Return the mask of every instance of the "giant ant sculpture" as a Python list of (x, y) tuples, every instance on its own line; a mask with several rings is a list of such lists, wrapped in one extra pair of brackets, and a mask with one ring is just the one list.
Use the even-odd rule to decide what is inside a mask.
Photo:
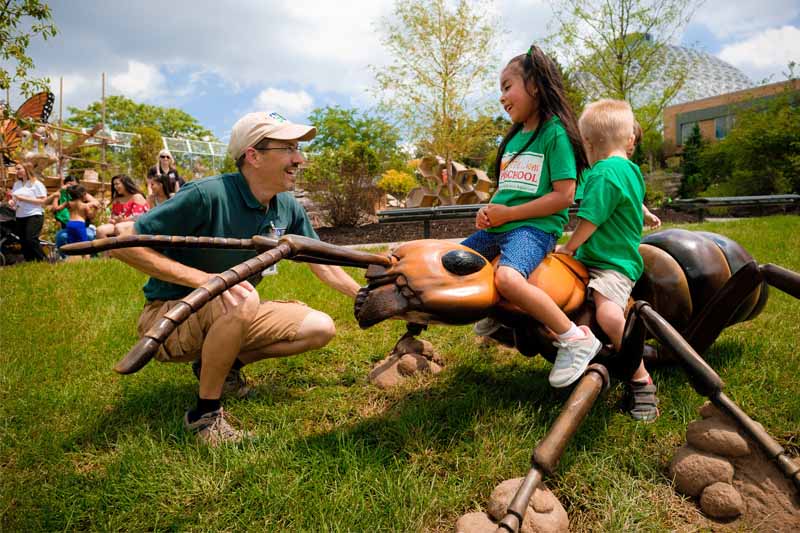
[[(733, 419), (800, 491), (800, 468), (774, 439), (723, 393), (723, 381), (699, 355), (708, 349), (725, 327), (756, 317), (765, 306), (770, 285), (800, 299), (800, 275), (775, 265), (759, 265), (738, 243), (715, 233), (668, 230), (645, 236), (639, 249), (646, 268), (633, 293), (620, 353), (604, 348), (573, 390), (557, 420), (533, 452), (531, 467), (498, 527), (498, 531), (518, 532), (533, 492), (545, 474), (553, 474), (565, 447), (612, 376), (628, 380), (644, 356), (655, 352), (644, 343), (647, 338), (655, 338), (660, 346), (659, 357), (681, 364), (695, 390)], [(256, 249), (257, 256), (222, 273), (188, 295), (159, 322), (115, 365), (115, 371), (126, 374), (138, 371), (153, 357), (159, 346), (181, 322), (223, 291), (283, 259), (366, 268), (367, 286), (362, 288), (355, 302), (355, 314), (360, 326), (365, 329), (390, 317), (408, 321), (408, 335), (418, 334), (427, 323), (466, 324), (491, 315), (506, 326), (496, 337), (528, 357), (540, 354), (551, 361), (555, 355), (551, 335), (543, 326), (500, 299), (494, 285), (492, 264), (470, 249), (444, 241), (426, 240), (407, 242), (386, 255), (357, 251), (294, 235), (276, 239), (259, 236), (247, 239), (134, 235), (63, 246), (64, 253), (81, 254), (134, 246)], [(593, 325), (593, 308), (585, 299), (586, 269), (572, 258), (553, 253), (531, 275), (529, 281), (546, 290), (576, 323)]]

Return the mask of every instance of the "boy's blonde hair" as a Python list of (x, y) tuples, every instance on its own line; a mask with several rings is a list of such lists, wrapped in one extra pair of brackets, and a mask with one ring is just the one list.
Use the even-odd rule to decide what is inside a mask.
[(601, 99), (586, 106), (579, 120), (579, 128), (582, 136), (596, 147), (604, 150), (613, 149), (619, 149), (626, 150), (634, 131), (635, 119), (631, 107), (625, 100)]

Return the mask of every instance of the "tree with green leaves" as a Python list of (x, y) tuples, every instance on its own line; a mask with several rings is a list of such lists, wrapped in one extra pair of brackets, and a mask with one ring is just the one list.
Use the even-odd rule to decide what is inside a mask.
[(18, 84), (20, 92), (27, 96), (39, 91), (48, 89), (49, 78), (29, 78), (29, 71), (35, 67), (33, 60), (26, 52), (32, 38), (40, 37), (45, 40), (56, 35), (57, 29), (52, 20), (52, 14), (49, 6), (38, 0), (9, 0), (0, 3), (0, 89), (7, 90), (14, 84)]
[(323, 210), (328, 222), (334, 226), (355, 226), (364, 221), (367, 216), (374, 213), (374, 207), (379, 195), (379, 191), (375, 184), (375, 179), (379, 172), (381, 165), (378, 155), (371, 145), (363, 141), (350, 141), (338, 148), (326, 147), (314, 154), (303, 174), (304, 184), (308, 190), (313, 201)]
[(629, 101), (645, 133), (659, 127), (663, 110), (683, 86), (692, 64), (666, 61), (669, 43), (681, 33), (693, 14), (700, 0), (566, 0), (553, 3), (555, 29), (548, 39), (552, 49), (557, 50), (579, 79), (590, 98), (614, 98)]
[(486, 135), (482, 136), (478, 141), (474, 143), (470, 152), (458, 160), (468, 167), (483, 169), (492, 180), (498, 177), (494, 175), (495, 169), (495, 162), (499, 141), (510, 128), (512, 124), (507, 115), (496, 115), (491, 121), (492, 123), (491, 128), (486, 130)]
[(161, 136), (158, 131), (150, 127), (145, 126), (137, 128), (134, 133), (138, 134), (132, 139), (130, 153), (132, 173), (135, 180), (144, 183), (149, 168), (153, 165), (156, 156), (163, 147), (163, 142)]
[[(169, 108), (136, 102), (124, 96), (115, 95), (106, 98), (106, 128), (117, 131), (132, 132), (141, 127), (148, 127), (157, 131), (163, 136), (191, 139), (216, 140), (211, 131), (202, 126), (194, 117), (183, 111), (175, 108)], [(102, 122), (102, 102), (97, 101), (91, 104), (84, 109), (69, 107), (70, 117), (66, 122), (70, 126), (81, 128), (89, 128)]]
[(351, 143), (365, 143), (374, 151), (383, 169), (394, 168), (399, 170), (405, 168), (406, 164), (405, 157), (400, 149), (400, 135), (398, 130), (386, 120), (354, 109), (345, 109), (338, 106), (326, 106), (328, 107), (314, 109), (309, 116), (309, 120), (317, 129), (317, 134), (309, 146), (309, 152), (316, 153), (328, 149), (339, 150)]
[(704, 175), (701, 171), (699, 157), (706, 143), (703, 139), (700, 132), (699, 125), (695, 123), (690, 135), (683, 145), (683, 150), (681, 154), (681, 165), (680, 169), (683, 176), (679, 192), (680, 197), (692, 197), (703, 191), (708, 185)]
[(448, 161), (465, 159), (489, 137), (497, 136), (490, 109), (497, 104), (488, 98), (499, 72), (496, 50), (499, 24), (485, 2), (434, 0), (399, 0), (395, 3), (393, 15), (382, 20), (382, 43), (393, 60), (391, 64), (374, 72), (383, 109), (395, 117), (404, 128), (404, 135), (424, 153), (440, 155)]

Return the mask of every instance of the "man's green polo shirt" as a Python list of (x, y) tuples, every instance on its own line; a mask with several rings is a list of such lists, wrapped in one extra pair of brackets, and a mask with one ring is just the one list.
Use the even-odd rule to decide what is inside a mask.
[[(239, 173), (231, 173), (192, 181), (182, 186), (175, 196), (141, 216), (135, 223), (135, 230), (139, 234), (248, 238), (258, 234), (268, 235), (272, 227), (286, 228), (285, 233), (301, 235), (318, 239), (305, 211), (294, 198), (291, 192), (280, 193), (272, 198), (268, 207), (263, 206), (253, 195), (243, 176)], [(181, 263), (209, 273), (219, 273), (256, 255), (254, 250), (165, 249), (160, 251), (165, 255)], [(150, 278), (144, 287), (144, 295), (149, 300), (173, 300), (182, 298), (191, 292), (190, 288)]]

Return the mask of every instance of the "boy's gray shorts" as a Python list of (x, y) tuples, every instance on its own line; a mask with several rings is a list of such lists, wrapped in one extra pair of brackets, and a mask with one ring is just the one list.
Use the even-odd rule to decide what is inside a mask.
[(589, 268), (590, 281), (588, 287), (598, 292), (617, 305), (624, 311), (634, 286), (634, 282), (624, 275), (616, 271), (608, 269), (603, 269)]

